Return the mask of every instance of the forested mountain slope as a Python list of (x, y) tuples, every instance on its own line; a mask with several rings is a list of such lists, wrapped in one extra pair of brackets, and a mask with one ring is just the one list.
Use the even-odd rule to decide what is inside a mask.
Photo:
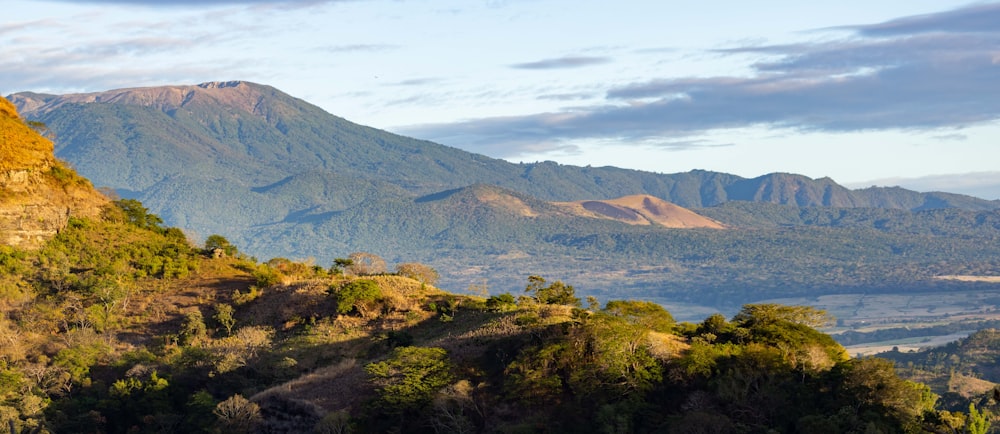
[[(771, 174), (751, 179), (707, 171), (661, 174), (607, 167), (576, 167), (547, 162), (515, 164), (354, 124), (268, 86), (245, 82), (215, 82), (192, 86), (167, 86), (70, 95), (15, 94), (10, 97), (30, 120), (43, 122), (56, 140), (56, 152), (100, 186), (112, 187), (126, 198), (137, 198), (167, 222), (199, 237), (221, 233), (256, 257), (314, 258), (322, 264), (355, 251), (369, 251), (399, 262), (408, 258), (429, 263), (443, 274), (442, 286), (456, 291), (488, 278), (510, 283), (535, 272), (568, 279), (585, 263), (587, 291), (611, 293), (639, 291), (647, 296), (679, 293), (714, 298), (737, 292), (750, 298), (775, 291), (813, 291), (922, 290), (942, 284), (929, 279), (935, 273), (959, 274), (966, 269), (994, 271), (996, 228), (987, 223), (998, 202), (942, 193), (920, 193), (897, 189), (849, 190), (826, 178), (815, 180), (792, 174)], [(684, 229), (684, 233), (657, 225), (628, 224), (591, 211), (588, 216), (553, 207), (550, 201), (587, 203), (605, 210), (622, 209), (597, 203), (639, 194), (691, 209), (731, 230)], [(893, 229), (926, 220), (909, 211), (947, 209), (961, 221), (986, 222), (969, 228), (912, 233)], [(486, 188), (495, 188), (541, 212), (528, 216), (480, 199)]]

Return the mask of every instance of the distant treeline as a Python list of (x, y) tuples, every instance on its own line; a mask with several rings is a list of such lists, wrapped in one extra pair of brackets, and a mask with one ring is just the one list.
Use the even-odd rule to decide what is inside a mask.
[(984, 320), (982, 321), (964, 321), (934, 326), (917, 328), (901, 327), (876, 330), (868, 332), (849, 331), (831, 335), (836, 340), (844, 346), (848, 346), (867, 343), (926, 336), (935, 336), (946, 335), (966, 331), (1000, 328), (1000, 320)]

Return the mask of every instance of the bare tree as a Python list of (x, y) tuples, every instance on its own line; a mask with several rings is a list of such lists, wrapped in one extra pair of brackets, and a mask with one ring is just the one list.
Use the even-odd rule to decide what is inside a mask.
[(224, 432), (239, 433), (250, 433), (262, 420), (259, 405), (250, 401), (238, 393), (218, 404), (213, 412), (217, 417), (220, 425)]
[(351, 274), (359, 276), (382, 274), (386, 273), (387, 269), (385, 260), (379, 256), (371, 253), (363, 252), (350, 253), (349, 257), (351, 264), (347, 267), (346, 271)]
[(434, 285), (437, 283), (439, 276), (436, 270), (429, 266), (419, 263), (405, 263), (397, 265), (396, 273), (401, 276), (408, 277), (428, 285)]

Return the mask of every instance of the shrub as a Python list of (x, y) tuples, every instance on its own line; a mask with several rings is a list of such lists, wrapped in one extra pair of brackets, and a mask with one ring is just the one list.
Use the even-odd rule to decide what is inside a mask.
[(396, 347), (387, 361), (369, 364), (364, 368), (379, 391), (379, 404), (391, 413), (395, 413), (416, 410), (428, 404), (437, 391), (449, 384), (452, 379), (452, 367), (445, 350), (440, 347)]
[(344, 285), (336, 292), (337, 298), (337, 312), (343, 314), (349, 313), (356, 310), (364, 316), (374, 308), (374, 304), (378, 302), (382, 297), (382, 293), (378, 283), (372, 280), (364, 279), (350, 281)]

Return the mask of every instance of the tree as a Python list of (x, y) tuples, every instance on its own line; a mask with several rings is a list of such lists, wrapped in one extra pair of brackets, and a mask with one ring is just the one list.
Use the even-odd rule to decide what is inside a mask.
[(349, 258), (351, 262), (349, 266), (344, 270), (351, 274), (361, 276), (383, 274), (387, 271), (385, 260), (379, 256), (371, 253), (363, 252), (350, 253)]
[(487, 309), (494, 312), (503, 312), (512, 311), (517, 308), (517, 301), (513, 295), (509, 293), (504, 293), (498, 295), (489, 297), (485, 304)]
[(202, 314), (199, 310), (193, 310), (185, 315), (178, 337), (180, 345), (191, 345), (196, 344), (203, 340), (207, 335), (207, 327), (204, 322), (204, 318)]
[(555, 282), (545, 287), (546, 280), (539, 276), (533, 275), (528, 277), (528, 284), (525, 290), (526, 293), (532, 294), (536, 301), (543, 304), (551, 304), (570, 305), (579, 307), (581, 302), (579, 298), (575, 297), (575, 290), (571, 285), (567, 285), (560, 281)]
[(367, 365), (365, 369), (379, 392), (379, 403), (391, 413), (396, 413), (417, 410), (430, 403), (435, 394), (452, 381), (452, 366), (444, 349), (435, 347), (409, 347), (396, 347), (388, 360)]
[(121, 199), (113, 202), (115, 206), (121, 210), (124, 214), (124, 222), (135, 226), (142, 229), (149, 229), (159, 231), (164, 230), (161, 226), (163, 220), (157, 215), (150, 213), (148, 209), (144, 207), (140, 201), (133, 199)]
[(205, 241), (205, 250), (208, 252), (212, 252), (218, 249), (228, 256), (233, 256), (238, 253), (238, 249), (227, 240), (223, 235), (214, 234), (207, 237)]
[(232, 329), (236, 322), (234, 315), (234, 309), (231, 305), (220, 303), (215, 305), (215, 315), (212, 317), (227, 330), (227, 335), (232, 335)]
[(743, 306), (740, 312), (733, 318), (733, 322), (745, 327), (752, 327), (769, 324), (779, 321), (785, 321), (814, 328), (825, 326), (833, 322), (833, 317), (824, 310), (809, 306), (789, 306), (777, 304), (748, 304)]
[(610, 315), (622, 318), (631, 323), (645, 327), (654, 331), (666, 333), (672, 331), (675, 321), (671, 314), (661, 306), (653, 302), (629, 300), (628, 301), (617, 300), (606, 303), (605, 310)]
[(331, 268), (331, 272), (334, 274), (342, 275), (353, 263), (352, 259), (346, 258), (335, 258), (333, 265)]
[(966, 433), (971, 434), (985, 434), (988, 432), (991, 425), (989, 415), (983, 413), (978, 411), (973, 403), (970, 403), (968, 415), (965, 426)]
[(408, 277), (428, 285), (433, 285), (437, 283), (439, 276), (436, 270), (429, 266), (419, 263), (404, 263), (397, 266), (396, 273), (401, 276)]
[(367, 312), (371, 310), (373, 304), (382, 298), (382, 293), (378, 283), (372, 280), (364, 279), (359, 279), (347, 283), (341, 287), (336, 291), (337, 301), (337, 309), (338, 313), (345, 314), (355, 310), (365, 316)]
[(259, 405), (248, 400), (238, 393), (218, 404), (213, 412), (217, 417), (223, 432), (240, 433), (250, 433), (262, 420)]

